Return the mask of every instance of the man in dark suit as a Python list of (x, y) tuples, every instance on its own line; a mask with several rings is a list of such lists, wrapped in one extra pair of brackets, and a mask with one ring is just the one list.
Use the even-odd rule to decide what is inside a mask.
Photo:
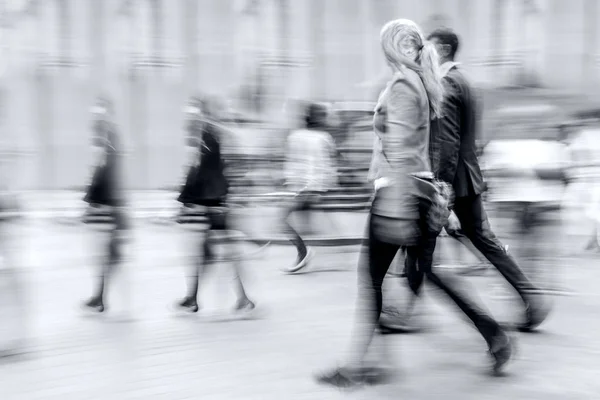
[(441, 68), (444, 79), (445, 88), (444, 111), (442, 117), (432, 126), (431, 133), (433, 169), (438, 179), (452, 184), (456, 196), (453, 210), (454, 214), (451, 218), (451, 225), (455, 225), (459, 222), (463, 233), (473, 244), (498, 270), (517, 291), (525, 304), (525, 319), (517, 327), (523, 331), (529, 331), (538, 327), (546, 318), (549, 312), (548, 304), (539, 291), (527, 278), (516, 263), (507, 253), (504, 247), (492, 232), (482, 201), (482, 195), (486, 187), (477, 157), (476, 139), (478, 124), (477, 102), (474, 91), (454, 60), (459, 47), (458, 36), (451, 29), (439, 29), (430, 34), (428, 39), (435, 43), (440, 57)]

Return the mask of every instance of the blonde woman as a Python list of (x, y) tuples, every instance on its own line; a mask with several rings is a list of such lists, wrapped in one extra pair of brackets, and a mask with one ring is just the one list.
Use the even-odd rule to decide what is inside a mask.
[(382, 284), (390, 265), (400, 248), (404, 247), (419, 260), (416, 266), (407, 272), (409, 280), (425, 275), (427, 279), (452, 299), (473, 323), (487, 343), (495, 372), (499, 372), (511, 356), (511, 340), (495, 320), (467, 296), (473, 290), (461, 290), (459, 283), (441, 276), (432, 269), (432, 256), (437, 236), (443, 227), (432, 229), (427, 218), (434, 197), (433, 183), (429, 155), (430, 124), (432, 119), (440, 115), (443, 89), (438, 57), (434, 44), (426, 41), (419, 27), (412, 21), (401, 19), (386, 23), (381, 32), (381, 45), (386, 60), (394, 75), (379, 98), (375, 118), (375, 130), (381, 140), (377, 170), (377, 190), (372, 205), (368, 225), (367, 262), (359, 264), (359, 306), (349, 362), (345, 366), (317, 377), (320, 382), (337, 386), (352, 386), (381, 376), (382, 370), (365, 368), (364, 361), (371, 343), (382, 309)]

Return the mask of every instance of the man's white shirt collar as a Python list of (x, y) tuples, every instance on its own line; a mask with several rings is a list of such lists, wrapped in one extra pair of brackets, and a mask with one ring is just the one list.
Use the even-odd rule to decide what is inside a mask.
[(444, 63), (440, 66), (442, 77), (445, 77), (453, 67), (460, 65), (460, 63), (456, 62), (449, 61)]

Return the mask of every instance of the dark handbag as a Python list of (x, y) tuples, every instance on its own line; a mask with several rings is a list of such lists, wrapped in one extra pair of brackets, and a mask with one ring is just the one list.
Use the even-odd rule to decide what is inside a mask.
[(447, 223), (450, 215), (454, 199), (454, 193), (452, 187), (445, 182), (436, 179), (432, 177), (428, 177), (412, 175), (416, 182), (417, 195), (426, 206), (422, 210), (422, 218), (424, 218), (430, 233), (439, 234)]

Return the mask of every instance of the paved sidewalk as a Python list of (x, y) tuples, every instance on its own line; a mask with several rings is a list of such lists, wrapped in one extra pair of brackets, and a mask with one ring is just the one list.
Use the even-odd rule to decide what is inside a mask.
[[(84, 192), (72, 191), (31, 191), (19, 193), (19, 198), (26, 210), (37, 211), (63, 211), (82, 207), (84, 204), (82, 200), (84, 196)], [(172, 191), (131, 191), (127, 193), (127, 198), (131, 207), (135, 209), (146, 210), (160, 210), (165, 208), (176, 207), (178, 203), (176, 201), (177, 193)]]
[[(598, 337), (600, 300), (596, 288), (600, 273), (594, 260), (580, 261), (565, 279), (567, 284), (578, 289), (575, 296), (555, 297), (555, 311), (540, 334), (520, 335), (519, 354), (505, 379), (487, 378), (484, 344), (445, 300), (429, 290), (425, 299), (427, 318), (436, 329), (427, 334), (387, 338), (392, 359), (399, 369), (399, 376), (391, 384), (347, 393), (315, 385), (311, 373), (333, 365), (344, 354), (349, 338), (355, 300), (357, 253), (351, 250), (320, 249), (311, 268), (314, 273), (292, 276), (280, 274), (279, 267), (291, 261), (294, 255), (290, 247), (272, 247), (260, 258), (247, 263), (249, 291), (263, 310), (263, 319), (251, 321), (227, 321), (224, 317), (233, 301), (228, 268), (218, 268), (203, 289), (204, 314), (191, 318), (174, 318), (166, 306), (182, 295), (185, 287), (183, 278), (195, 242), (188, 232), (167, 228), (139, 229), (129, 249), (128, 281), (115, 281), (132, 296), (134, 323), (119, 323), (114, 315), (124, 310), (119, 288), (110, 296), (112, 311), (104, 318), (82, 318), (76, 304), (89, 294), (98, 253), (97, 234), (80, 227), (67, 227), (40, 220), (21, 226), (19, 250), (22, 277), (26, 283), (32, 351), (28, 358), (0, 361), (0, 396), (2, 400), (58, 399), (216, 399), (220, 400), (341, 399), (378, 399), (402, 397), (427, 400), (537, 399), (580, 400), (596, 398), (600, 390), (596, 372), (600, 346)], [(489, 293), (502, 281), (493, 276), (469, 279), (492, 311), (501, 318), (510, 318), (511, 301), (494, 299)], [(390, 290), (406, 291), (401, 281), (388, 281)], [(11, 301), (2, 296), (0, 308), (4, 313)], [(3, 323), (15, 320), (3, 313)]]

